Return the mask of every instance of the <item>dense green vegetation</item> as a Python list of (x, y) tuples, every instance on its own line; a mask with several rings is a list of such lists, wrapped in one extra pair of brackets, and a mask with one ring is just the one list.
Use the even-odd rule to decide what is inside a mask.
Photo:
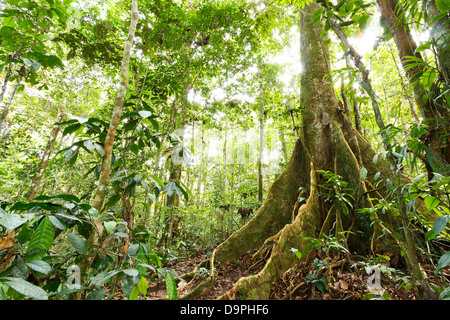
[[(450, 47), (449, 0), (415, 1), (333, 1), (157, 0), (153, 1), (6, 0), (0, 7), (0, 299), (117, 299), (143, 299), (163, 282), (169, 299), (178, 299), (177, 282), (191, 280), (194, 276), (178, 274), (172, 267), (174, 262), (204, 254), (210, 256), (193, 273), (205, 273), (199, 292), (214, 283), (214, 266), (231, 262), (249, 251), (268, 263), (257, 277), (275, 280), (298, 261), (312, 264), (315, 269), (307, 284), (323, 292), (330, 285), (324, 272), (336, 254), (349, 266), (356, 256), (364, 258), (368, 266), (388, 264), (393, 255), (404, 261), (405, 287), (414, 291), (417, 299), (449, 299), (450, 141)], [(226, 298), (265, 298), (267, 289), (254, 284), (255, 276), (239, 281)], [(300, 238), (288, 243), (294, 233)]]

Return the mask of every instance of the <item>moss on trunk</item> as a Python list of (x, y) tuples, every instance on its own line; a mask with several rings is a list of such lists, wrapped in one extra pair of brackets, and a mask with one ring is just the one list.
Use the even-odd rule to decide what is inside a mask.
[[(370, 208), (374, 206), (372, 193), (376, 192), (368, 180), (361, 176), (361, 168), (367, 169), (367, 177), (372, 177), (379, 172), (382, 179), (395, 179), (388, 162), (380, 158), (375, 164), (373, 160), (375, 153), (369, 142), (360, 135), (347, 118), (338, 112), (338, 104), (330, 78), (326, 76), (331, 72), (327, 45), (321, 35), (325, 23), (315, 25), (309, 16), (320, 6), (314, 3), (301, 11), (301, 52), (305, 70), (301, 78), (301, 103), (303, 107), (303, 126), (302, 135), (297, 142), (290, 162), (284, 172), (273, 184), (266, 200), (252, 220), (217, 247), (211, 260), (211, 276), (213, 276), (214, 263), (226, 263), (251, 250), (263, 247), (260, 251), (270, 249), (270, 255), (262, 270), (254, 275), (242, 278), (225, 294), (219, 299), (269, 299), (272, 285), (284, 272), (299, 262), (291, 249), (303, 250), (307, 242), (306, 238), (315, 238), (325, 233), (341, 237), (340, 231), (352, 231), (351, 235), (345, 238), (345, 243), (352, 252), (366, 253), (370, 251), (398, 248), (397, 239), (388, 237), (393, 234), (385, 226), (394, 226), (399, 233), (398, 225), (402, 223), (389, 214), (377, 215), (360, 214), (357, 208)], [(338, 200), (330, 204), (326, 203), (320, 189), (325, 180), (316, 170), (330, 171), (347, 182), (353, 202), (345, 211)], [(298, 193), (300, 186), (310, 190), (306, 204), (299, 203)], [(387, 236), (379, 237), (384, 230)], [(306, 253), (301, 259), (309, 259)], [(379, 191), (380, 199), (383, 191)]]

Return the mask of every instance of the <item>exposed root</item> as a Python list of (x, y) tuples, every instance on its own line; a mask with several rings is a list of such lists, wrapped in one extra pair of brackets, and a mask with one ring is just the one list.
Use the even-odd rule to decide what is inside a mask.
[(267, 260), (269, 257), (271, 253), (273, 246), (279, 238), (280, 236), (281, 230), (280, 232), (273, 236), (266, 239), (263, 245), (253, 254), (251, 259), (249, 260), (252, 261), (257, 261), (251, 265), (248, 269), (250, 270), (254, 269), (263, 262)]
[(212, 288), (214, 283), (214, 278), (213, 276), (209, 276), (202, 281), (193, 289), (187, 294), (179, 300), (194, 300), (202, 296), (202, 295), (206, 295)]
[(196, 280), (196, 276), (198, 268), (204, 267), (209, 265), (210, 269), (209, 276), (203, 280), (193, 289), (180, 300), (192, 300), (196, 299), (201, 296), (207, 294), (212, 288), (214, 284), (215, 272), (215, 265), (214, 267), (215, 255), (218, 249), (215, 249), (210, 259), (203, 260), (193, 271), (194, 275), (189, 283), (191, 283)]

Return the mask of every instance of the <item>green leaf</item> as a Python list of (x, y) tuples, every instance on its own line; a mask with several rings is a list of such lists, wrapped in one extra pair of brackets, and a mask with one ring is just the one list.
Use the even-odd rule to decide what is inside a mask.
[(177, 286), (175, 281), (171, 274), (170, 273), (166, 273), (165, 277), (166, 289), (168, 296), (169, 300), (178, 300), (177, 290)]
[(346, 21), (342, 23), (339, 24), (340, 27), (343, 27), (351, 25), (356, 22), (352, 21), (351, 19), (350, 21)]
[[(30, 242), (28, 246), (27, 253), (30, 253), (26, 260), (26, 261), (35, 260), (39, 260), (43, 257), (50, 247), (54, 239), (54, 228), (52, 222), (46, 217), (44, 217), (36, 229), (31, 237)], [(31, 254), (32, 250), (36, 250), (34, 254)]]
[(110, 279), (118, 273), (120, 272), (117, 270), (111, 270), (113, 271), (99, 273), (99, 274), (95, 276), (90, 278), (90, 283), (96, 287), (98, 287), (99, 288), (102, 284)]
[(75, 250), (79, 253), (84, 255), (87, 254), (88, 250), (87, 244), (86, 243), (82, 238), (77, 235), (72, 233), (68, 233), (67, 236), (68, 239), (71, 244)]
[(373, 164), (376, 165), (377, 165), (379, 156), (377, 152), (373, 158)]
[(77, 147), (73, 148), (69, 148), (64, 154), (64, 156), (67, 162), (68, 163), (72, 165), (75, 163), (79, 153), (79, 148)]
[(432, 211), (440, 202), (440, 200), (433, 196), (427, 196), (424, 201), (426, 206), (427, 210)]
[(127, 236), (129, 235), (123, 232), (116, 232), (114, 233), (113, 233), (109, 236), (114, 237), (125, 238), (129, 237)]
[(139, 146), (135, 144), (131, 144), (129, 147), (131, 152), (133, 152), (137, 157), (139, 154)]
[(139, 290), (137, 286), (135, 286), (132, 290), (132, 291), (129, 297), (128, 296), (128, 300), (137, 300), (139, 295)]
[(94, 290), (90, 293), (87, 295), (85, 300), (103, 300), (106, 294), (106, 291), (103, 289), (97, 289), (95, 290)]
[(149, 175), (150, 180), (152, 180), (156, 187), (161, 188), (164, 186), (164, 182), (158, 177), (153, 175)]
[(12, 29), (15, 25), (15, 20), (14, 16), (8, 16), (10, 17), (5, 17), (3, 20), (3, 25), (7, 27), (12, 27)]
[(145, 278), (143, 277), (142, 276), (137, 286), (140, 292), (145, 296), (147, 294), (148, 284)]
[(138, 112), (140, 116), (144, 119), (145, 119), (151, 116), (152, 114), (152, 112), (148, 111), (140, 111)]
[(18, 214), (5, 214), (4, 216), (0, 218), (0, 224), (8, 230), (12, 230), (17, 228), (19, 227), (31, 219), (31, 216), (27, 217), (23, 217), (22, 215)]
[(106, 204), (105, 203), (104, 209), (107, 209), (113, 206), (120, 200), (120, 196), (119, 196), (116, 194), (112, 195), (111, 197)]
[(67, 194), (60, 194), (58, 195), (54, 195), (50, 196), (42, 195), (35, 198), (35, 200), (40, 200), (47, 201), (53, 199), (61, 199), (66, 201), (79, 203), (80, 201), (81, 200), (77, 197), (73, 195)]
[(134, 269), (126, 269), (122, 271), (127, 275), (134, 277), (139, 275), (139, 274), (138, 270)]
[(63, 135), (66, 135), (71, 134), (77, 130), (81, 127), (81, 123), (77, 122), (78, 123), (75, 123), (66, 127), (63, 131)]
[(141, 119), (132, 119), (134, 120), (129, 120), (124, 126), (125, 133), (126, 132), (134, 129), (140, 120)]
[(448, 223), (450, 219), (450, 215), (446, 215), (438, 217), (434, 223), (433, 228), (433, 232), (437, 235), (445, 229), (447, 224)]
[(429, 230), (425, 235), (425, 240), (428, 241), (432, 240), (436, 238), (436, 235), (433, 230)]
[(106, 230), (109, 235), (111, 232), (117, 224), (115, 221), (108, 221), (103, 223)]
[(20, 278), (8, 277), (4, 277), (6, 278), (2, 278), (2, 282), (11, 288), (20, 293), (30, 298), (40, 300), (48, 300), (48, 294), (44, 290), (37, 286)]
[(172, 196), (175, 191), (175, 190), (177, 187), (174, 181), (170, 181), (167, 185), (166, 188), (166, 193), (169, 198)]
[(136, 268), (139, 272), (141, 275), (145, 275), (146, 271), (147, 272), (146, 268), (141, 266), (141, 264), (148, 264), (149, 262), (148, 258), (149, 258), (148, 254), (148, 250), (143, 244), (139, 244), (138, 247), (136, 259)]
[(40, 69), (41, 65), (40, 63), (34, 60), (32, 60), (31, 63), (30, 69), (31, 73), (35, 73)]
[(39, 60), (41, 64), (45, 67), (56, 68), (54, 67), (59, 67), (62, 69), (64, 69), (64, 65), (60, 58), (55, 55), (51, 55), (47, 56), (43, 55), (40, 55), (38, 60)]
[(360, 176), (361, 180), (365, 180), (367, 176), (368, 172), (368, 170), (364, 167), (363, 166), (360, 170)]
[(303, 258), (302, 257), (302, 254), (299, 250), (295, 248), (291, 248), (290, 251), (294, 253), (297, 257), (299, 259)]
[(154, 130), (158, 131), (159, 129), (159, 125), (157, 121), (153, 118), (148, 118), (148, 119), (152, 125)]
[(443, 255), (441, 257), (438, 262), (438, 268), (442, 269), (443, 268), (447, 267), (450, 263), (450, 250)]
[(431, 87), (436, 80), (438, 78), (439, 74), (436, 69), (432, 68), (433, 69), (428, 69), (425, 71), (423, 73), (420, 78), (420, 81), (423, 86), (429, 91), (431, 88)]
[(440, 293), (439, 298), (442, 300), (450, 300), (450, 286), (449, 286)]
[(24, 263), (33, 270), (37, 272), (44, 273), (42, 274), (48, 275), (52, 270), (51, 266), (47, 263), (45, 261), (39, 260), (32, 260)]
[(81, 287), (73, 288), (66, 288), (56, 294), (56, 297), (61, 297), (66, 296), (73, 293), (83, 290), (89, 289), (88, 287), (80, 286)]
[(421, 52), (425, 50), (430, 49), (431, 45), (431, 42), (429, 41), (427, 41), (416, 48), (416, 52)]

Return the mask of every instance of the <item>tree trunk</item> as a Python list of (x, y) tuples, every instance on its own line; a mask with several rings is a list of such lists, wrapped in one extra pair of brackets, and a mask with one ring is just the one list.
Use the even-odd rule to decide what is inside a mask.
[[(422, 56), (420, 52), (416, 52), (417, 46), (412, 37), (408, 26), (403, 23), (403, 22), (395, 12), (395, 7), (399, 10), (396, 0), (392, 3), (388, 0), (377, 0), (378, 5), (381, 13), (382, 19), (385, 22), (393, 36), (399, 55), (403, 67), (410, 82), (412, 83), (414, 79), (414, 74), (420, 74), (423, 70), (423, 66), (417, 65), (412, 68), (408, 67), (409, 62), (407, 57), (412, 56), (417, 58), (423, 60)], [(421, 88), (419, 80), (413, 85), (413, 89), (416, 102), (421, 114), (424, 119), (434, 118), (432, 110), (428, 100), (422, 98), (426, 92)]]
[[(161, 238), (159, 242), (159, 247), (167, 248), (170, 244), (174, 235), (177, 231), (178, 223), (181, 219), (181, 218), (176, 212), (180, 202), (180, 200), (175, 191), (171, 196), (167, 196), (166, 202), (166, 206), (168, 209), (168, 216), (166, 220), (166, 224)], [(181, 177), (181, 172), (182, 166), (177, 164), (172, 165), (172, 170), (169, 177), (169, 181), (180, 181)]]
[(397, 0), (377, 0), (378, 5), (381, 13), (382, 19), (386, 24), (392, 34), (397, 47), (402, 65), (410, 82), (412, 85), (416, 103), (424, 122), (428, 127), (428, 133), (423, 142), (425, 149), (426, 157), (421, 157), (425, 162), (428, 172), (429, 179), (434, 177), (432, 172), (447, 171), (450, 167), (450, 152), (446, 152), (445, 147), (450, 148), (450, 140), (448, 135), (445, 131), (446, 126), (445, 122), (449, 117), (449, 112), (448, 107), (441, 104), (434, 104), (433, 99), (426, 96), (427, 92), (422, 86), (418, 78), (425, 70), (422, 64), (415, 64), (412, 68), (409, 64), (414, 63), (414, 61), (409, 61), (407, 56), (412, 56), (418, 59), (423, 60), (420, 52), (416, 52), (417, 46), (412, 37), (408, 27), (401, 17), (403, 14)]
[[(331, 78), (326, 76), (331, 72), (329, 53), (325, 37), (319, 36), (324, 28), (324, 23), (316, 24), (309, 16), (320, 6), (314, 2), (300, 12), (301, 38), (301, 59), (305, 70), (301, 77), (301, 105), (304, 106), (302, 117), (302, 133), (296, 144), (290, 161), (286, 168), (270, 188), (266, 199), (253, 218), (214, 250), (210, 261), (212, 272), (215, 264), (227, 263), (249, 251), (259, 249), (257, 253), (269, 253), (270, 255), (263, 269), (257, 274), (242, 278), (221, 299), (269, 299), (272, 285), (287, 270), (300, 261), (291, 251), (292, 247), (302, 251), (307, 243), (306, 237), (316, 238), (321, 234), (332, 234), (338, 236), (338, 231), (353, 230), (346, 240), (351, 251), (361, 252), (391, 250), (391, 241), (386, 236), (380, 237), (384, 222), (388, 219), (391, 226), (402, 223), (387, 214), (378, 216), (373, 225), (367, 216), (356, 215), (356, 208), (371, 206), (365, 180), (361, 180), (360, 171), (362, 167), (366, 168), (370, 177), (379, 171), (382, 178), (394, 178), (386, 161), (373, 162), (374, 151), (368, 142), (358, 133), (346, 116), (337, 111), (338, 105)], [(339, 202), (325, 205), (325, 201), (319, 193), (319, 187), (325, 180), (316, 170), (330, 171), (340, 176), (348, 183), (355, 201), (353, 210), (349, 210), (348, 214), (343, 214)], [(299, 187), (309, 192), (306, 202), (299, 195)], [(333, 228), (334, 222), (340, 225), (340, 228)], [(308, 254), (301, 258), (308, 260)]]
[[(36, 169), (32, 182), (27, 198), (27, 202), (31, 202), (35, 197), (45, 170), (48, 164), (49, 159), (54, 147), (56, 139), (61, 128), (57, 125), (54, 125), (51, 132), (47, 145), (41, 160)], [(65, 115), (61, 110), (57, 118), (57, 122), (61, 122)]]
[(10, 54), (8, 57), (9, 64), (8, 62), (8, 67), (7, 71), (5, 75), (5, 78), (0, 95), (0, 106), (3, 102), (4, 96), (6, 92), (8, 85), (9, 80), (12, 74), (12, 57)]
[(380, 129), (383, 140), (383, 144), (386, 150), (389, 150), (389, 145), (386, 139), (385, 124), (379, 107), (379, 103), (369, 77), (369, 71), (363, 63), (362, 58), (357, 52), (354, 48), (349, 42), (345, 34), (331, 16), (328, 21), (332, 27), (338, 37), (347, 49), (349, 53), (353, 59), (355, 65), (359, 70), (361, 74), (362, 78), (362, 85), (369, 96), (371, 100), (376, 122), (379, 129)]
[[(447, 13), (447, 15), (435, 20), (430, 26), (431, 27), (430, 34), (432, 39), (436, 44), (437, 53), (439, 64), (440, 69), (444, 77), (446, 83), (450, 86), (450, 44), (450, 22), (449, 18)], [(435, 0), (427, 0), (427, 12), (429, 21), (431, 21), (438, 16), (442, 14), (437, 8)]]
[(2, 111), (0, 115), (0, 137), (3, 133), (3, 137), (6, 133), (6, 132), (7, 131), (3, 132), (6, 127), (7, 127), (6, 122), (7, 117), (9, 113), (12, 103), (16, 94), (17, 90), (21, 83), (23, 77), (18, 77), (14, 86), (7, 104), (5, 104)]

